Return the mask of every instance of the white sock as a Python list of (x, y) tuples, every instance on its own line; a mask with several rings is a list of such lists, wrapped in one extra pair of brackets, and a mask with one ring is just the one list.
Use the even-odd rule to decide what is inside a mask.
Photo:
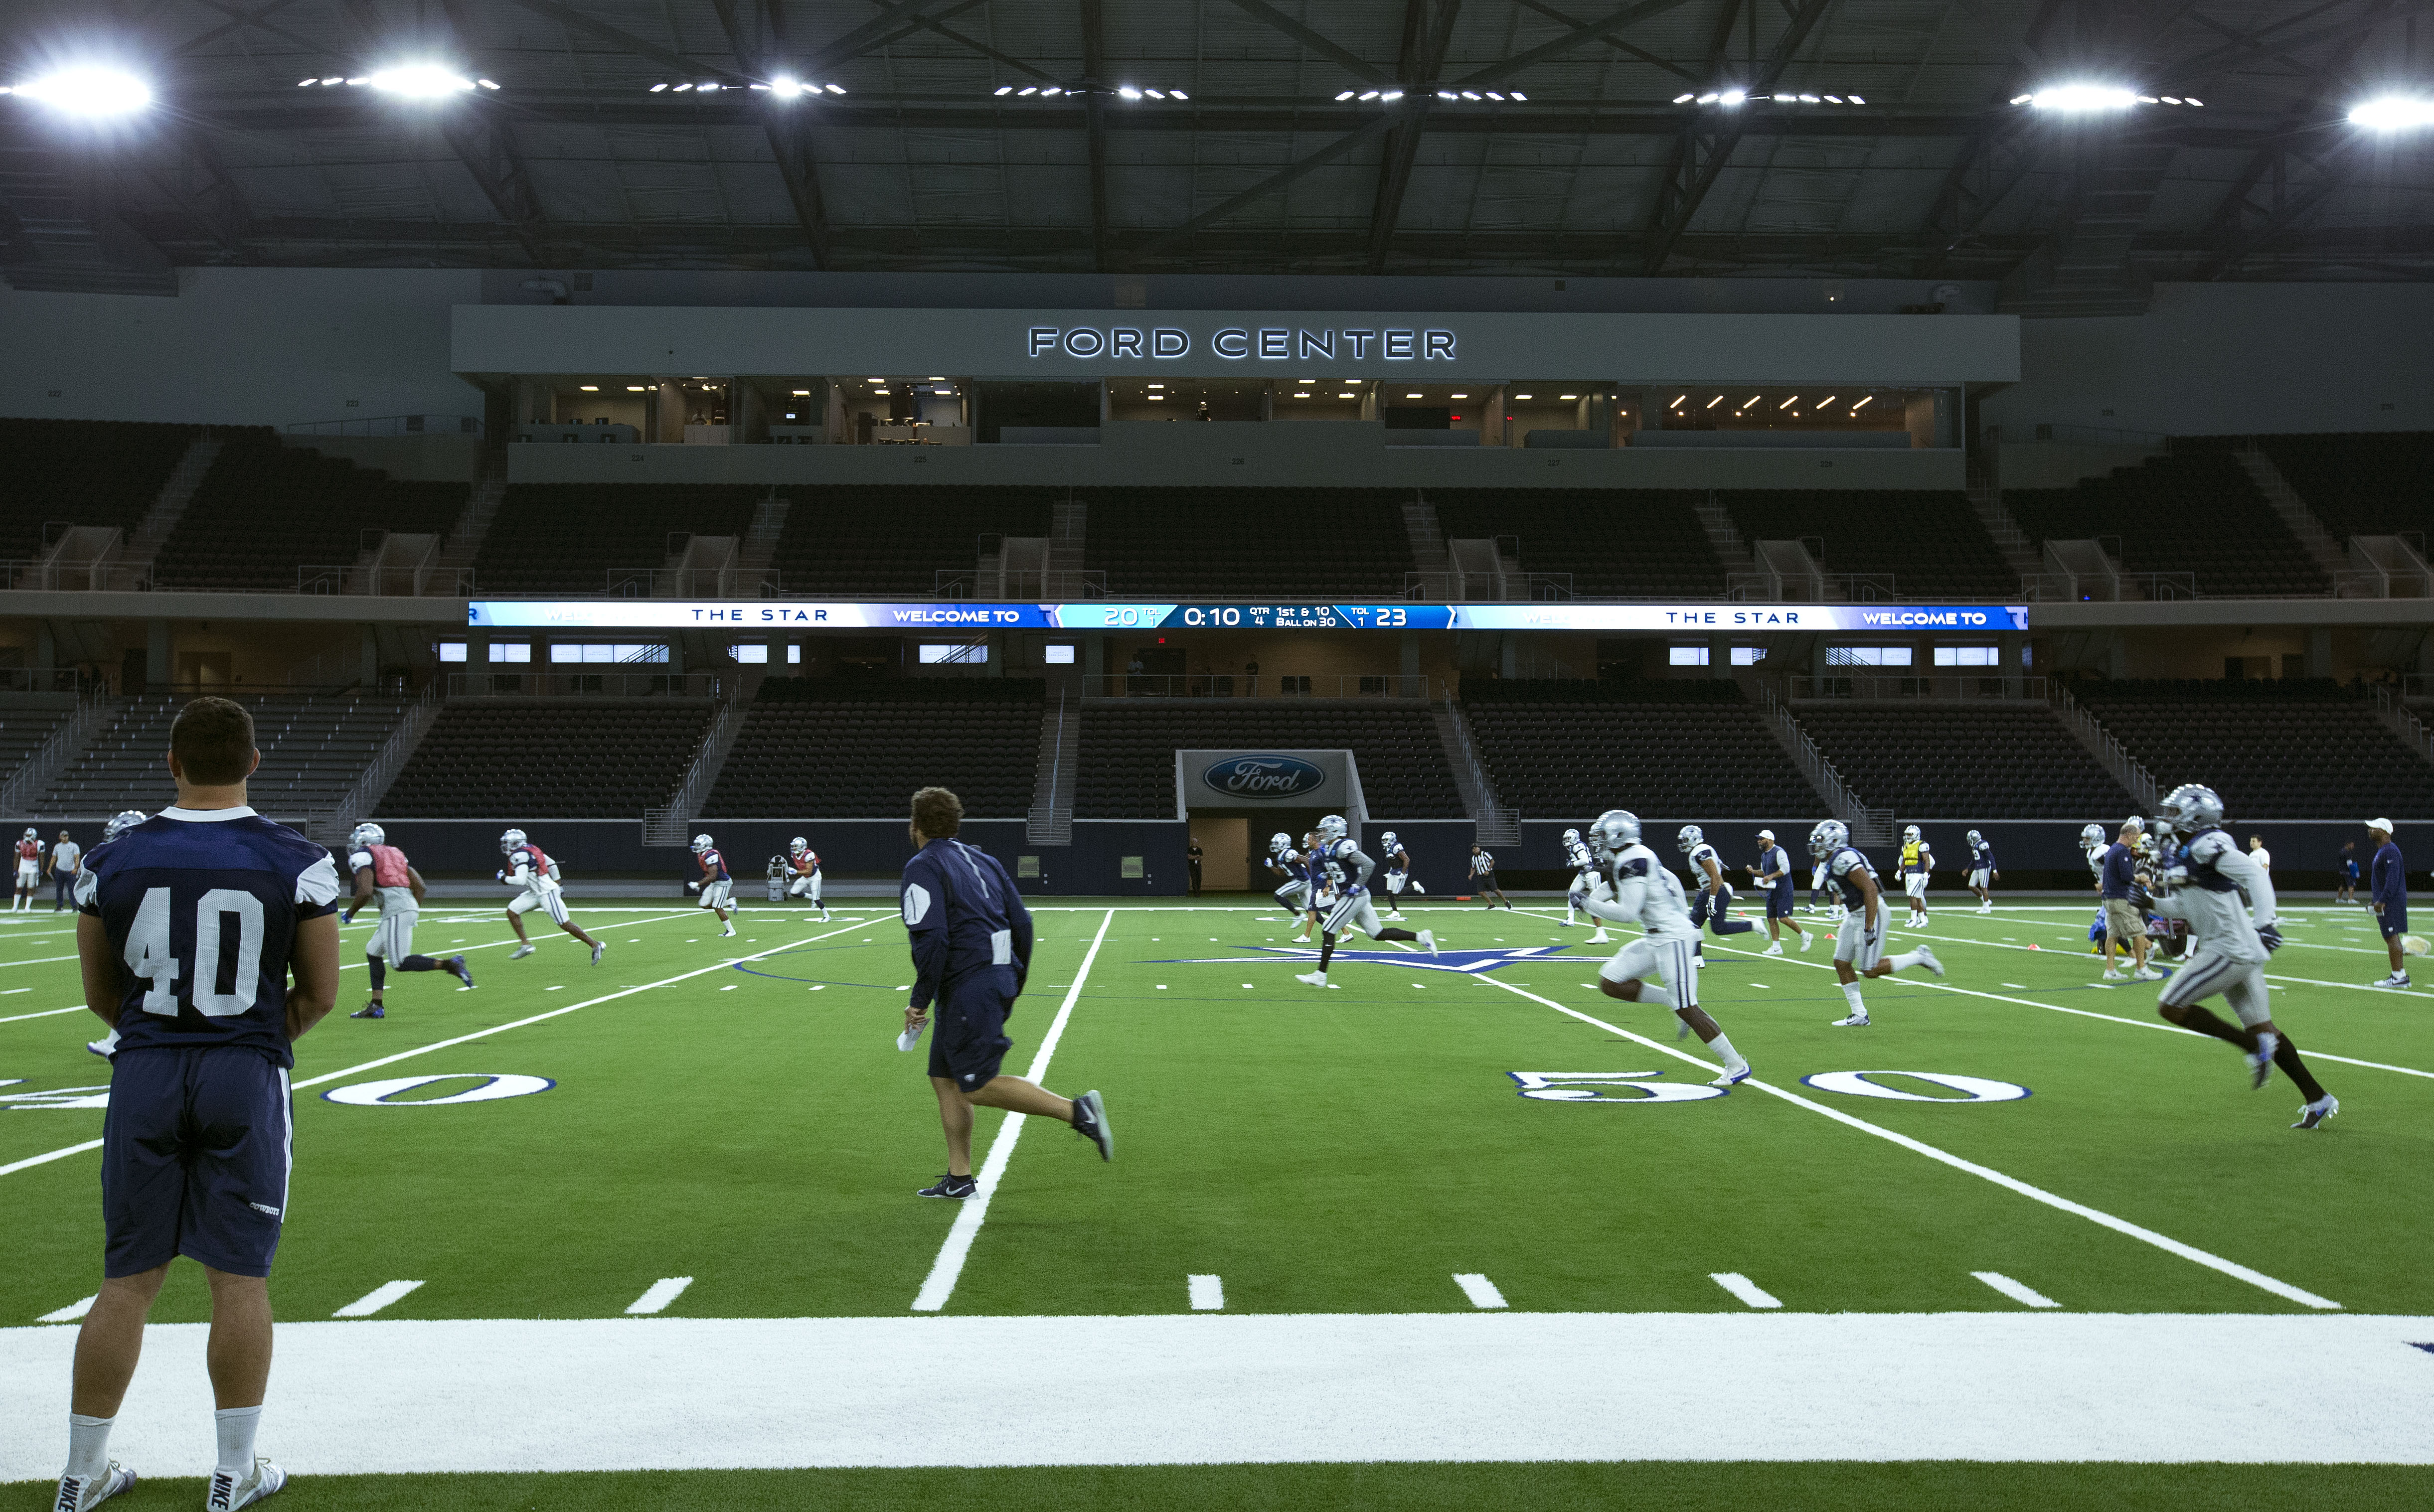
[(107, 1442), (115, 1418), (94, 1418), (71, 1413), (69, 1420), (69, 1454), (65, 1474), (79, 1477), (98, 1477), (108, 1470)]
[(1740, 1071), (1747, 1069), (1747, 1062), (1734, 1049), (1727, 1036), (1721, 1034), (1707, 1043), (1707, 1047), (1717, 1055), (1728, 1071)]
[(1842, 989), (1853, 1014), (1864, 1016), (1865, 1011), (1860, 985), (1856, 982), (1843, 984)]
[(1679, 998), (1671, 987), (1658, 982), (1643, 980), (1637, 1000), (1641, 1004), (1673, 1010), (1679, 1006)]
[(241, 1479), (252, 1471), (255, 1460), (255, 1440), (262, 1406), (215, 1410), (217, 1447), (216, 1472), (231, 1474)]
[(1920, 964), (1920, 952), (1914, 949), (1891, 958), (1888, 962), (1895, 972)]

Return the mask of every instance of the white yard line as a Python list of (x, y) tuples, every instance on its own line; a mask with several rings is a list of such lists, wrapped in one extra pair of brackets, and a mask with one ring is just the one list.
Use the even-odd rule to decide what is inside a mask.
[[(740, 961), (757, 960), (864, 926), (855, 925), (799, 941), (791, 941), (751, 955), (724, 959), (712, 964), (653, 982), (634, 986), (517, 1020), (386, 1056), (293, 1083), (294, 1090), (300, 1090), (443, 1049), (569, 1014), (591, 1007), (729, 968)], [(0, 1177), (100, 1147), (97, 1138), (0, 1166)]]
[[(986, 1219), (988, 1204), (1009, 1164), (1025, 1121), (1025, 1114), (1006, 1113), (978, 1175), (977, 1194), (961, 1201), (956, 1218), (912, 1306), (914, 1312), (934, 1313), (940, 1311), (951, 1297), (974, 1240)], [(1036, 1084), (1042, 1083), (1051, 1060), (1117, 910), (1108, 908), (1056, 1014), (1042, 1039), (1026, 1077)]]
[(1759, 1287), (1747, 1277), (1739, 1273), (1711, 1273), (1710, 1278), (1727, 1292), (1752, 1309), (1764, 1310), (1781, 1309), (1783, 1305), (1780, 1300)]
[(1481, 1310), (1506, 1310), (1509, 1305), (1500, 1289), (1483, 1273), (1456, 1273), (1452, 1279), (1474, 1307)]
[(96, 1294), (40, 1317), (36, 1321), (44, 1324), (58, 1324), (80, 1321), (91, 1310), (98, 1299)]
[[(2338, 1309), (2340, 1304), (2144, 1227), (2045, 1190), (2003, 1173), (1754, 1078), (1741, 1084), (1879, 1138), (2063, 1212), (2071, 1214), (2299, 1304), (2315, 1309)], [(1714, 1069), (1712, 1062), (1490, 977), (1477, 978), (1606, 1030), (1640, 1045), (1706, 1069)]]
[(694, 1277), (663, 1278), (652, 1283), (626, 1311), (628, 1316), (659, 1315), (691, 1285)]
[(0, 1018), (0, 1024), (5, 1024), (82, 1011), (87, 1011), (85, 1005), (80, 1004), (70, 1007), (20, 1014)]
[(332, 1317), (344, 1318), (364, 1317), (375, 1315), (425, 1284), (421, 1280), (395, 1280), (384, 1283), (363, 1297), (336, 1310)]
[(1994, 1290), (2029, 1307), (2036, 1309), (2054, 1309), (2060, 1307), (2060, 1303), (2019, 1282), (1999, 1273), (1989, 1271), (1973, 1271), (1972, 1276)]

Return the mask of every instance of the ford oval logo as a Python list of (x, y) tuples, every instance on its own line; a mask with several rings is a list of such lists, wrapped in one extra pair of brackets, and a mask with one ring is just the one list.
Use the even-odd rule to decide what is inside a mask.
[(1205, 770), (1201, 780), (1210, 789), (1229, 796), (1260, 801), (1285, 799), (1315, 791), (1328, 781), (1328, 773), (1318, 766), (1298, 758), (1278, 755), (1258, 755), (1230, 757), (1212, 764)]

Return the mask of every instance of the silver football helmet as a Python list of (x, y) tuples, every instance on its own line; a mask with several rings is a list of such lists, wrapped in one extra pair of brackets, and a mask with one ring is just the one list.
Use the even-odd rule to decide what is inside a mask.
[(503, 855), (512, 854), (518, 847), (524, 845), (527, 841), (526, 834), (520, 828), (509, 828), (504, 832), (500, 839), (500, 850)]
[(24, 832), (23, 839), (28, 841), (34, 841), (38, 839), (38, 833), (36, 828), (28, 825)]
[(106, 824), (103, 838), (104, 843), (113, 841), (129, 830), (146, 822), (148, 817), (142, 810), (129, 809), (121, 812), (111, 818)]
[(797, 836), (791, 839), (788, 844), (788, 852), (790, 856), (799, 857), (809, 849), (806, 838)]
[(1341, 815), (1327, 815), (1318, 822), (1316, 833), (1321, 842), (1328, 842), (1344, 839), (1348, 831), (1347, 822)]
[(1704, 841), (1704, 833), (1700, 825), (1685, 825), (1678, 833), (1677, 840), (1680, 850), (1687, 855)]
[(1972, 829), (1966, 832), (1967, 842), (1973, 846), (1981, 845), (1983, 841), (1981, 832), (1976, 829)]
[(1392, 831), (1385, 831), (1380, 838), (1380, 846), (1383, 853), (1390, 856), (1398, 848), (1398, 841), (1396, 833)]
[(1610, 857), (1641, 842), (1642, 833), (1640, 820), (1631, 811), (1618, 808), (1605, 811), (1593, 821), (1586, 837), (1593, 849)]
[(1577, 843), (1582, 840), (1580, 829), (1568, 827), (1563, 833), (1562, 839), (1567, 844)]
[(2104, 832), (2100, 824), (2091, 823), (2083, 827), (2080, 838), (2083, 848), (2092, 850), (2104, 843)]
[(1905, 827), (1903, 834), (1903, 840), (1905, 843), (1918, 843), (1921, 838), (1921, 830), (1917, 825), (1913, 824)]
[(2217, 791), (2201, 784), (2185, 783), (2170, 790), (2160, 803), (2154, 820), (2154, 828), (2163, 835), (2190, 835), (2220, 824), (2224, 816), (2222, 801)]
[(696, 856), (711, 849), (713, 845), (712, 838), (709, 834), (705, 833), (694, 836), (691, 845), (692, 850)]
[(1280, 856), (1292, 848), (1292, 839), (1286, 832), (1277, 832), (1271, 836), (1269, 849), (1272, 856)]
[(385, 832), (381, 825), (369, 822), (363, 822), (354, 826), (348, 838), (349, 846), (359, 848), (385, 842)]
[(1849, 841), (1848, 827), (1843, 821), (1828, 819), (1820, 822), (1814, 826), (1808, 839), (1808, 849), (1813, 858), (1824, 858), (1847, 845)]

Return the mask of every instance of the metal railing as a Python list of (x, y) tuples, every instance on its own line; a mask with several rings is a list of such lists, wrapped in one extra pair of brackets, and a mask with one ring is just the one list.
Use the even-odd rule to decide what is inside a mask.
[(31, 809), (43, 790), (63, 765), (108, 723), (119, 705), (100, 683), (92, 683), (76, 688), (79, 698), (75, 713), (30, 753), (0, 788), (0, 813), (17, 815)]
[(1462, 772), (1468, 778), (1477, 810), (1474, 815), (1475, 836), (1481, 844), (1515, 845), (1520, 842), (1520, 810), (1502, 807), (1496, 796), (1496, 790), (1473, 746), (1463, 711), (1455, 701), (1450, 684), (1441, 685), (1439, 721), (1451, 731)]
[(2142, 812), (2152, 812), (2160, 790), (2154, 776), (2088, 711), (2078, 703), (2064, 685), (2051, 684), (2051, 702), (2057, 712), (2073, 728), (2111, 774), (2137, 800)]
[(1424, 674), (1262, 675), (1201, 673), (1175, 674), (1111, 673), (1084, 679), (1085, 696), (1103, 698), (1223, 699), (1425, 700), (1431, 697), (1429, 677)]
[(437, 586), (442, 592), (454, 587), (454, 574), (440, 571), (436, 565), (437, 548), (414, 564), (363, 565), (299, 565), (295, 591), (300, 594), (363, 596), (422, 597)]
[(1882, 844), (1891, 839), (1894, 816), (1892, 808), (1871, 808), (1862, 804), (1794, 716), (1788, 705), (1778, 694), (1772, 680), (1760, 679), (1757, 684), (1763, 713), (1774, 724), (1806, 777), (1826, 800), (1829, 809), (1849, 826), (1856, 843)]
[(399, 722), (351, 786), (326, 809), (317, 810), (308, 818), (308, 831), (318, 835), (368, 816), (375, 802), (394, 781), (402, 767), (436, 719), (441, 705), (439, 684), (433, 682), (403, 712)]
[(1978, 701), (2031, 699), (2047, 702), (2048, 680), (2044, 676), (2021, 675), (1991, 671), (1985, 673), (1945, 672), (1912, 675), (1867, 672), (1788, 676), (1786, 695), (1792, 702), (1838, 700)]
[[(1466, 579), (1465, 590), (1457, 596), (1452, 586), (1457, 574), (1449, 569), (1406, 570), (1402, 597), (1413, 602), (1436, 603), (1562, 602), (1575, 598), (1572, 572), (1537, 572), (1508, 569), (1500, 573), (1504, 584), (1503, 598), (1480, 590), (1489, 586), (1483, 573), (1459, 574)], [(1648, 602), (1673, 602), (1652, 597)]]
[(677, 788), (666, 806), (644, 810), (642, 821), (643, 841), (645, 845), (672, 845), (685, 843), (686, 834), (702, 807), (745, 714), (745, 705), (731, 696), (721, 703), (712, 717)]
[(2158, 447), (2168, 450), (2171, 438), (2166, 433), (2120, 428), (2102, 427), (2065, 422), (2041, 423), (2034, 424), (2032, 434), (2036, 441), (2094, 445), (2134, 445)]
[[(1821, 572), (1816, 575), (1819, 587), (1818, 603), (1895, 603), (1903, 601), (1894, 573)], [(1725, 597), (1732, 602), (1806, 602), (1804, 593), (1790, 591), (1780, 574), (1766, 571), (1728, 572)]]
[(2399, 698), (2395, 698), (2390, 685), (2377, 684), (2374, 690), (2377, 713), (2417, 754), (2430, 761), (2434, 761), (2434, 732)]
[(576, 697), (633, 698), (645, 697), (705, 699), (720, 697), (728, 680), (718, 673), (629, 672), (604, 670), (573, 671), (493, 671), (486, 673), (451, 672), (447, 677), (445, 696), (451, 700), (493, 697), (538, 698)]
[(25, 693), (76, 693), (89, 696), (99, 696), (107, 691), (105, 683), (82, 673), (74, 668), (0, 668), (0, 691)]
[(0, 559), (0, 588), (43, 591), (141, 592), (153, 590), (155, 586), (150, 565), (132, 565), (117, 560), (95, 563), (57, 564), (42, 559)]
[(483, 421), (477, 416), (451, 415), (406, 415), (288, 424), (284, 429), (287, 433), (303, 435), (374, 436), (422, 434), (462, 434), (478, 436), (483, 433)]
[(2053, 570), (2021, 574), (2021, 594), (2028, 602), (2165, 602), (2194, 601), (2201, 597), (2192, 572), (2120, 572), (2105, 580)]
[(695, 599), (699, 598), (776, 597), (781, 592), (780, 569), (773, 568), (749, 569), (732, 565), (716, 568), (614, 568), (607, 569), (604, 596), (615, 598)]

